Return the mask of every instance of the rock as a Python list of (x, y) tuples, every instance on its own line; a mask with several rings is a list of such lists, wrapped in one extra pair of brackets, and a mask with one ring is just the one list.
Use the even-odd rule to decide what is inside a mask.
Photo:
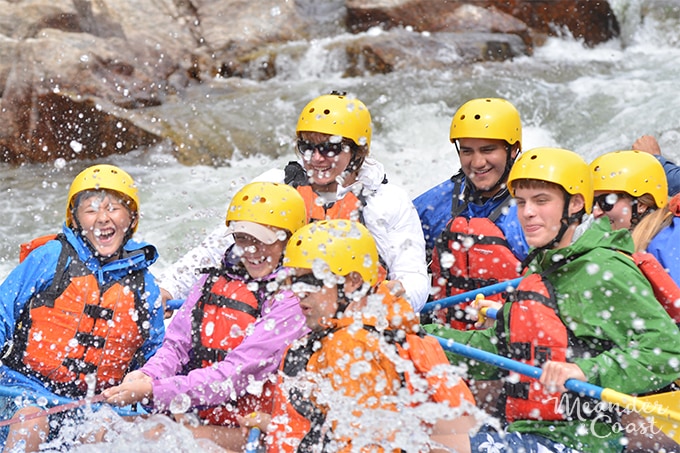
[(367, 36), (357, 40), (347, 48), (349, 59), (347, 73), (349, 77), (367, 73), (388, 73), (394, 71), (409, 69), (443, 69), (450, 68), (452, 64), (467, 64), (477, 61), (504, 60), (529, 53), (520, 36), (509, 34), (477, 33), (478, 32), (462, 33), (441, 32), (433, 33), (417, 33), (402, 30), (371, 36)]
[(8, 75), (0, 104), (0, 149), (3, 161), (15, 163), (27, 162), (49, 162), (56, 159), (93, 158), (126, 152), (157, 141), (161, 138), (153, 133), (133, 125), (126, 110), (159, 104), (163, 101), (165, 82), (141, 71), (135, 59), (137, 55), (126, 51), (124, 41), (117, 39), (104, 40), (83, 33), (68, 33), (50, 29), (42, 32), (37, 38), (20, 42), (15, 49), (14, 62)]
[(523, 21), (533, 30), (555, 36), (563, 33), (564, 28), (576, 38), (584, 40), (585, 44), (592, 46), (609, 40), (620, 35), (620, 31), (618, 22), (611, 7), (607, 1), (579, 0), (507, 0), (500, 2), (493, 0), (482, 0), (477, 2), (477, 5), (485, 7), (493, 6)]
[[(182, 115), (185, 87), (197, 84), (208, 86), (215, 80), (264, 80), (277, 76), (278, 67), (309, 63), (307, 53), (313, 39), (348, 76), (369, 73), (385, 73), (409, 68), (432, 69), (478, 61), (507, 59), (530, 54), (543, 35), (560, 33), (565, 28), (590, 45), (615, 36), (619, 28), (607, 1), (565, 0), (331, 0), (151, 0), (0, 0), (0, 157), (4, 162), (18, 163), (101, 157), (168, 140), (181, 163), (223, 165), (234, 153), (249, 154), (248, 125), (221, 125), (218, 112), (213, 118)], [(253, 147), (281, 152), (284, 145), (268, 136), (266, 129)], [(350, 30), (356, 38), (329, 39)], [(673, 6), (672, 0), (648, 0)], [(360, 33), (379, 26), (381, 31)]]
[[(567, 28), (576, 38), (583, 38), (586, 43), (591, 45), (603, 42), (617, 36), (619, 32), (618, 23), (608, 2), (602, 1), (598, 2), (587, 0), (506, 0), (501, 2), (494, 0), (476, 0), (472, 2), (457, 0), (347, 0), (348, 18), (348, 28), (355, 32), (364, 31), (377, 25), (386, 29), (409, 26), (418, 31), (435, 31), (447, 29), (449, 31), (463, 31), (467, 27), (465, 19), (472, 20), (476, 31), (494, 32), (499, 20), (477, 20), (468, 12), (456, 12), (461, 8), (474, 7), (474, 11), (485, 9), (506, 13), (523, 22), (525, 26), (520, 35), (527, 33), (527, 26), (537, 32), (556, 35), (562, 27)], [(505, 31), (512, 34), (517, 31)], [(526, 43), (527, 36), (522, 36)], [(479, 30), (481, 26), (487, 30)]]
[(262, 49), (271, 43), (282, 42), (304, 38), (304, 23), (296, 11), (294, 1), (266, 0), (254, 1), (246, 0), (209, 1), (198, 1), (195, 12), (201, 29), (200, 43), (205, 45), (211, 57), (214, 61), (214, 65), (210, 72), (225, 77), (249, 75), (245, 67), (254, 60), (261, 59), (265, 78), (272, 77), (276, 74), (271, 72), (274, 66), (271, 62), (273, 55), (262, 56)]

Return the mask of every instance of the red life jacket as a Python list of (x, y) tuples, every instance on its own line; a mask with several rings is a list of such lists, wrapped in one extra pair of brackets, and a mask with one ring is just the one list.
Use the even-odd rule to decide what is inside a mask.
[[(569, 357), (582, 357), (587, 351), (594, 352), (591, 348), (571, 332), (560, 318), (555, 294), (550, 282), (539, 274), (531, 274), (523, 279), (508, 301), (511, 305), (507, 317), (508, 330), (505, 331), (504, 311), (499, 310), (496, 325), (499, 342), (498, 349), (500, 354), (535, 367), (541, 367), (547, 360), (567, 362)], [(573, 396), (567, 401), (570, 406), (566, 411), (563, 405), (563, 395), (559, 392), (549, 392), (535, 379), (519, 374), (517, 379), (505, 379), (504, 385), (505, 395), (505, 417), (508, 422), (519, 420), (566, 420), (578, 416), (592, 419), (595, 415), (589, 408), (597, 407), (597, 400), (567, 392)]]
[[(252, 292), (246, 283), (238, 279), (229, 278), (213, 268), (210, 273), (203, 287), (203, 293), (192, 312), (192, 331), (199, 335), (192, 335), (192, 349), (193, 359), (190, 365), (192, 369), (210, 366), (222, 360), (243, 341), (249, 326), (259, 318), (266, 293)], [(273, 383), (267, 380), (260, 395), (249, 394), (238, 395), (236, 401), (229, 401), (219, 406), (207, 408), (199, 411), (199, 416), (214, 425), (238, 426), (236, 415), (245, 416), (255, 411), (270, 412), (273, 387)]]
[[(96, 379), (95, 388), (96, 392), (120, 383), (149, 334), (148, 323), (148, 314), (143, 297), (144, 291), (144, 272), (135, 270), (124, 281), (115, 281), (100, 287), (97, 278), (80, 259), (74, 249), (62, 235), (53, 236), (62, 243), (62, 247), (51, 286), (31, 298), (16, 327), (13, 344), (3, 362), (21, 373), (54, 382), (58, 393), (73, 397), (81, 397), (87, 390), (86, 375), (94, 375)], [(39, 238), (35, 244), (47, 242)]]
[[(438, 298), (443, 298), (519, 277), (520, 260), (515, 257), (501, 229), (494, 223), (508, 204), (503, 202), (488, 218), (474, 218), (456, 217), (450, 220), (440, 236), (435, 242), (430, 268), (432, 273), (432, 285)], [(469, 319), (465, 311), (469, 303), (462, 303), (449, 308), (440, 310), (434, 313), (442, 322), (460, 330), (472, 329), (474, 322)], [(503, 302), (505, 294), (501, 293), (487, 299)]]
[(680, 289), (677, 284), (652, 254), (644, 252), (637, 252), (632, 255), (635, 262), (650, 283), (653, 289), (655, 297), (661, 304), (667, 312), (676, 323), (680, 323)]
[[(539, 274), (532, 274), (521, 281), (515, 293), (517, 300), (512, 302), (508, 317), (509, 335), (507, 347), (509, 358), (534, 366), (540, 366), (548, 360), (566, 362), (568, 343), (567, 328), (556, 313), (556, 299), (551, 286), (546, 284)], [(508, 422), (524, 419), (543, 420), (564, 420), (563, 415), (556, 410), (561, 396), (559, 392), (550, 393), (535, 379), (520, 374), (518, 383), (511, 383), (506, 379), (505, 387), (507, 395), (505, 416)]]

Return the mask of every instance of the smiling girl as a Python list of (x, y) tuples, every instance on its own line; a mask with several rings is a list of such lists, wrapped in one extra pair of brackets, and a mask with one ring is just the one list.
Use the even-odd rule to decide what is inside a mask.
[[(243, 416), (255, 410), (269, 411), (273, 378), (286, 346), (307, 332), (297, 298), (292, 292), (280, 289), (277, 273), (288, 238), (306, 223), (306, 211), (303, 198), (295, 189), (284, 184), (257, 182), (244, 186), (232, 199), (226, 215), (227, 232), (234, 237), (234, 245), (226, 250), (221, 267), (203, 270), (201, 278), (171, 322), (163, 345), (156, 355), (140, 370), (129, 374), (122, 385), (106, 390), (104, 395), (109, 403), (124, 405), (140, 401), (151, 401), (155, 409), (162, 411), (173, 408), (173, 413), (194, 411), (202, 422), (192, 428), (195, 437), (213, 437), (220, 427), (238, 427), (237, 415)], [(229, 448), (239, 448), (246, 440), (240, 429), (234, 429), (233, 443), (222, 445)]]
[[(154, 246), (130, 239), (137, 228), (139, 200), (134, 180), (124, 171), (112, 165), (95, 165), (81, 172), (72, 182), (68, 196), (66, 219), (61, 234), (49, 236), (49, 241), (33, 241), (43, 245), (26, 247), (22, 261), (0, 286), (0, 343), (5, 344), (0, 371), (0, 386), (14, 388), (31, 400), (54, 393), (72, 398), (83, 398), (88, 391), (97, 392), (121, 382), (126, 372), (139, 366), (154, 353), (161, 343), (164, 329), (160, 291), (148, 269), (159, 257)], [(57, 414), (15, 423), (0, 433), (0, 441), (8, 451), (23, 442), (27, 451), (37, 451), (41, 442), (52, 439), (66, 419), (72, 418), (72, 414)], [(2, 397), (0, 401), (0, 419), (24, 416), (41, 410), (35, 403), (23, 404), (24, 398)]]

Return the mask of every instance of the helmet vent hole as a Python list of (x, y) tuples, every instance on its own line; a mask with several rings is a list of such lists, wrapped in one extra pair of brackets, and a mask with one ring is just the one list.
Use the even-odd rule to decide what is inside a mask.
[(266, 203), (267, 201), (266, 197), (260, 197), (259, 202), (262, 203)]
[(481, 119), (481, 115), (480, 114), (476, 114), (474, 117), (474, 119), (479, 120)]
[(331, 113), (329, 109), (325, 109), (324, 111), (324, 115), (329, 115)]

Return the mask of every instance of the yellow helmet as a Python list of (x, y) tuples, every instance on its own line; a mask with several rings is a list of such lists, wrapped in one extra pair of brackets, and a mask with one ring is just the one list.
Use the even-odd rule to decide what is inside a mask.
[(332, 93), (315, 98), (304, 107), (299, 117), (296, 128), (296, 134), (303, 132), (317, 132), (352, 139), (356, 145), (370, 147), (372, 130), (371, 117), (367, 107), (359, 100), (355, 98), (350, 98), (345, 95)]
[(668, 186), (666, 174), (661, 163), (653, 156), (646, 152), (631, 150), (624, 150), (607, 153), (596, 158), (589, 166), (593, 177), (594, 191), (613, 191), (624, 192), (635, 198), (648, 194), (653, 198), (657, 208), (661, 208), (667, 204), (668, 194)]
[[(102, 164), (89, 167), (76, 176), (71, 184), (68, 195), (66, 213), (66, 225), (72, 226), (72, 216), (73, 204), (78, 193), (88, 190), (109, 190), (117, 192), (127, 197), (130, 201), (130, 210), (135, 216), (138, 212), (139, 202), (137, 188), (131, 176), (123, 170), (113, 165)], [(136, 222), (132, 230), (133, 233), (137, 229), (138, 222)]]
[(363, 280), (373, 287), (378, 281), (378, 268), (379, 264), (377, 247), (373, 237), (364, 225), (359, 222), (341, 219), (337, 219), (310, 223), (296, 232), (291, 238), (286, 246), (283, 264), (287, 267), (310, 269), (316, 269), (319, 263), (324, 263), (333, 274), (340, 276), (346, 276), (352, 272), (357, 272), (362, 276)]
[(501, 139), (512, 145), (522, 140), (522, 129), (520, 115), (516, 108), (508, 100), (497, 98), (481, 98), (471, 100), (462, 105), (456, 112), (453, 117), (450, 129), (450, 139), (453, 143), (456, 139), (466, 138)]
[(235, 194), (232, 199), (226, 215), (226, 225), (233, 221), (245, 221), (287, 230), (288, 232), (293, 233), (305, 224), (307, 219), (305, 202), (297, 190), (285, 184), (266, 182), (254, 182), (246, 185)]
[(514, 164), (508, 177), (508, 188), (512, 196), (515, 196), (514, 182), (523, 179), (532, 179), (550, 182), (561, 186), (569, 195), (580, 194), (584, 197), (586, 214), (591, 212), (594, 195), (591, 174), (588, 166), (581, 156), (572, 151), (556, 148), (534, 148), (523, 153)]

